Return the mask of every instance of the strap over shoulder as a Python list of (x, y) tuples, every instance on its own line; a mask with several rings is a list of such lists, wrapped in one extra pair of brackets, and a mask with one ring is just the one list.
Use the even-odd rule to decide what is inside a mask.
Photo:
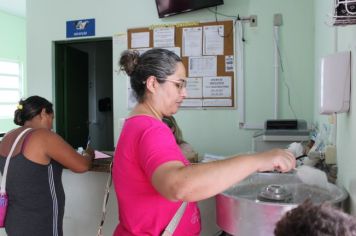
[(5, 165), (4, 167), (3, 174), (1, 182), (0, 190), (0, 194), (2, 194), (6, 192), (6, 182), (7, 172), (10, 160), (14, 150), (19, 141), (24, 134), (28, 131), (32, 129), (33, 128), (27, 128), (21, 132), (15, 140), (6, 159)]

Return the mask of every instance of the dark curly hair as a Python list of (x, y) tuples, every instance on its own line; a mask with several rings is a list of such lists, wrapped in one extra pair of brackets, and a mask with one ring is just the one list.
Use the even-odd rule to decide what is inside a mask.
[(36, 116), (41, 113), (42, 109), (45, 109), (46, 113), (51, 114), (53, 113), (53, 105), (47, 100), (46, 99), (39, 96), (31, 96), (24, 100), (21, 99), (18, 104), (18, 108), (15, 110), (14, 117), (14, 123), (17, 125), (22, 126), (26, 123), (25, 122), (30, 120)]
[(147, 51), (141, 55), (135, 50), (127, 50), (122, 53), (119, 62), (120, 70), (124, 70), (129, 77), (130, 75), (130, 83), (132, 88), (135, 93), (136, 98), (139, 102), (143, 102), (146, 87), (145, 83), (148, 77), (153, 76), (159, 78), (158, 82), (163, 83), (166, 78), (171, 75), (175, 73), (177, 63), (182, 61), (180, 57), (173, 52), (165, 49), (155, 48)]
[(313, 204), (309, 199), (297, 207), (287, 212), (277, 223), (274, 232), (275, 236), (356, 236), (356, 218), (343, 212), (341, 210), (334, 207), (329, 203), (317, 204)]

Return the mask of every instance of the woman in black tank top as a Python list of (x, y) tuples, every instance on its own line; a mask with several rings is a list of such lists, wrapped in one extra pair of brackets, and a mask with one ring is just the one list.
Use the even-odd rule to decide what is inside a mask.
[(90, 168), (94, 154), (93, 150), (89, 148), (85, 151), (83, 155), (78, 154), (75, 150), (58, 135), (51, 131), (54, 115), (52, 104), (44, 98), (37, 96), (31, 96), (25, 100), (21, 100), (15, 112), (14, 122), (21, 127), (7, 133), (0, 143), (0, 171), (3, 173), (6, 158), (16, 137), (26, 128), (32, 128), (20, 140), (14, 151), (9, 164), (7, 175), (6, 191), (9, 199), (9, 203), (5, 223), (5, 227), (6, 233), (10, 236), (20, 236), (24, 235), (31, 236), (39, 235), (44, 236), (59, 236), (63, 235), (63, 221), (65, 201), (65, 196), (61, 179), (62, 173), (62, 168), (65, 167), (77, 173), (85, 172)]

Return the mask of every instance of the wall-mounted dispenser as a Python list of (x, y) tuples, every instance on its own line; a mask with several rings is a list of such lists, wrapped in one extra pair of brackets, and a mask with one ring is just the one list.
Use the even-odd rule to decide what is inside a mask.
[(350, 50), (345, 52), (340, 52), (332, 54), (322, 58), (321, 63), (321, 79), (320, 84), (321, 88), (320, 95), (320, 114), (327, 114), (347, 112), (350, 106), (350, 94), (351, 72), (351, 54)]

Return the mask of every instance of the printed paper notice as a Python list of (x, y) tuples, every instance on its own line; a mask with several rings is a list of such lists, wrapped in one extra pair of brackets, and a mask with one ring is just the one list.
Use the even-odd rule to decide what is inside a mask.
[(234, 70), (234, 59), (232, 55), (228, 56), (225, 56), (225, 71), (228, 72), (233, 72)]
[(216, 26), (204, 26), (204, 30), (203, 35), (204, 33), (203, 42), (203, 55), (223, 55), (224, 49), (224, 26), (222, 25), (218, 25)]
[(140, 49), (135, 49), (133, 50), (138, 51), (139, 55), (141, 55), (147, 51), (153, 48), (138, 48)]
[(187, 81), (187, 98), (202, 98), (202, 78), (188, 78)]
[(227, 76), (222, 76), (220, 77), (204, 77), (203, 80), (203, 97), (231, 97), (231, 77)]
[[(180, 57), (181, 56), (180, 52), (180, 48), (178, 47), (170, 47), (166, 48), (163, 48), (173, 52)], [(153, 48), (140, 48), (138, 49), (134, 49), (134, 50), (139, 52), (139, 56), (140, 55)]]
[(132, 88), (131, 87), (129, 80), (128, 78), (127, 83), (127, 99), (128, 109), (133, 109), (136, 104), (137, 104), (137, 100), (135, 96), (134, 97), (134, 92)]
[(132, 33), (131, 36), (131, 48), (142, 48), (149, 47), (149, 32), (141, 32), (139, 33)]
[(172, 47), (168, 48), (163, 48), (173, 52), (180, 57), (181, 57), (180, 48), (181, 47)]
[(124, 45), (125, 45), (126, 48), (127, 46), (127, 34), (125, 33), (121, 33), (119, 34), (113, 35), (113, 45), (117, 46)]
[(180, 106), (185, 107), (202, 107), (203, 103), (202, 99), (184, 99), (182, 105)]
[(206, 107), (231, 107), (232, 105), (232, 99), (204, 99), (203, 102), (203, 106)]
[(183, 28), (182, 42), (182, 46), (183, 56), (201, 56), (202, 54), (202, 27), (194, 27), (190, 28)]
[(216, 76), (217, 74), (217, 60), (216, 56), (205, 56), (201, 57), (189, 57), (189, 69), (188, 74), (189, 72), (189, 77), (195, 77), (212, 76)]
[(175, 32), (175, 28), (173, 27), (163, 27), (159, 28), (154, 28), (153, 34), (154, 32), (153, 39), (154, 47), (174, 47)]

